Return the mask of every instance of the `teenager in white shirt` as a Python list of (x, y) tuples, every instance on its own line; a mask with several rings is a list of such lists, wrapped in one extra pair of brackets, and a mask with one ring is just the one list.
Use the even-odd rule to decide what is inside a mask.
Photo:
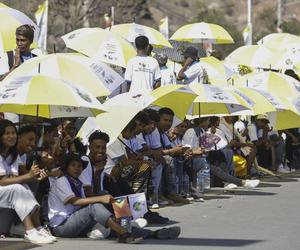
[(71, 154), (67, 155), (63, 166), (64, 176), (60, 177), (51, 188), (48, 201), (49, 205), (49, 215), (50, 225), (53, 231), (57, 236), (64, 237), (78, 237), (84, 235), (93, 229), (93, 227), (97, 224), (110, 228), (118, 234), (120, 243), (138, 243), (142, 238), (135, 238), (116, 222), (113, 218), (112, 214), (107, 210), (103, 204), (111, 204), (115, 199), (110, 195), (95, 196), (86, 198), (84, 192), (82, 182), (78, 179), (87, 163), (77, 154)]
[(194, 47), (190, 46), (183, 52), (184, 60), (182, 69), (178, 72), (177, 80), (181, 81), (185, 84), (196, 83), (203, 83), (203, 79), (205, 75), (204, 71), (199, 61), (198, 52), (198, 50)]
[(137, 49), (137, 56), (129, 60), (126, 69), (125, 75), (125, 79), (128, 84), (130, 88), (129, 91), (137, 94), (145, 92), (149, 92), (159, 87), (161, 83), (161, 75), (159, 67), (157, 60), (147, 55), (147, 51), (149, 46), (149, 39), (145, 36), (138, 36), (135, 40), (135, 45)]
[[(25, 234), (24, 236), (25, 240), (37, 244), (45, 244), (52, 243), (57, 240), (47, 232), (44, 231), (40, 223), (38, 210), (39, 206), (30, 189), (25, 183), (35, 180), (46, 178), (47, 174), (43, 171), (39, 169), (38, 165), (32, 165), (30, 171), (22, 175), (19, 175), (19, 167), (20, 161), (17, 150), (17, 130), (13, 123), (8, 120), (1, 120), (0, 123), (0, 208), (7, 208), (14, 209), (24, 226), (25, 230)], [(1, 218), (3, 221), (5, 218)]]

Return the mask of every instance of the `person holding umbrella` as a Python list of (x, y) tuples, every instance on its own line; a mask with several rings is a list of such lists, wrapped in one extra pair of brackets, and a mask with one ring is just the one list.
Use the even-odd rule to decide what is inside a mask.
[(203, 83), (203, 78), (205, 75), (204, 70), (200, 64), (199, 58), (198, 55), (198, 51), (195, 47), (191, 46), (190, 46), (186, 48), (187, 49), (183, 52), (184, 60), (182, 69), (178, 72), (177, 80), (181, 81), (185, 84), (189, 84), (193, 82)]

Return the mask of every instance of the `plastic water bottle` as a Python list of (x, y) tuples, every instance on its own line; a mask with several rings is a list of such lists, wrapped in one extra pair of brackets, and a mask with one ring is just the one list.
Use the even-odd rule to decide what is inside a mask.
[(204, 172), (202, 168), (199, 172), (198, 170), (197, 177), (197, 188), (200, 193), (203, 193), (204, 191)]
[(120, 219), (120, 225), (127, 230), (127, 232), (131, 233), (132, 230), (131, 225), (131, 217), (123, 217), (121, 218)]
[(210, 189), (210, 166), (207, 164), (206, 164), (202, 171), (203, 178), (204, 184), (204, 190), (206, 191)]
[(189, 177), (187, 173), (184, 173), (183, 180), (183, 191), (185, 194), (189, 194)]

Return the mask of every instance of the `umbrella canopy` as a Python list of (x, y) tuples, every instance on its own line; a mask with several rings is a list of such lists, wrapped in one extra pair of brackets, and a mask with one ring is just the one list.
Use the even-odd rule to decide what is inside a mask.
[(34, 42), (32, 45), (34, 48), (37, 44), (37, 42), (39, 31), (39, 27), (28, 17), (23, 13), (15, 9), (7, 7), (6, 5), (2, 4), (0, 6), (0, 53), (4, 53), (3, 52), (12, 50), (16, 48), (16, 38), (15, 33), (17, 28), (22, 25), (26, 24), (31, 26), (33, 28), (34, 32)]
[(27, 76), (10, 79), (6, 79), (1, 83), (0, 90), (0, 111), (36, 116), (47, 118), (70, 117), (84, 117), (95, 116), (105, 111), (105, 110), (101, 104), (95, 97), (80, 86), (68, 83), (65, 81), (50, 77), (38, 75), (34, 76)]
[[(161, 93), (163, 89), (157, 88), (150, 94), (158, 98), (151, 104), (160, 107), (168, 107), (172, 109), (177, 117), (183, 120), (187, 115), (198, 116), (216, 115), (223, 116), (239, 112), (243, 112), (243, 114), (253, 114), (251, 107), (253, 102), (248, 102), (248, 99), (245, 99), (233, 91), (234, 88), (230, 88), (197, 83), (198, 84), (182, 85), (169, 85), (164, 87), (164, 90), (168, 88), (173, 90), (164, 95)], [(236, 88), (235, 91), (240, 92)]]
[(200, 22), (201, 23), (196, 23), (184, 25), (175, 32), (169, 40), (183, 41), (195, 43), (199, 43), (208, 42), (216, 44), (230, 44), (235, 43), (233, 39), (227, 31), (222, 27), (218, 25), (210, 23)]
[(63, 53), (58, 53), (56, 54), (51, 54), (38, 57), (26, 61), (15, 70), (9, 74), (7, 78), (13, 78), (22, 76), (39, 75), (48, 76), (68, 81), (80, 85), (96, 96), (104, 96), (108, 95), (125, 81), (123, 78), (107, 65), (79, 54)]
[(285, 96), (291, 97), (295, 97), (300, 94), (300, 82), (289, 76), (280, 73), (272, 72), (268, 71), (268, 72), (253, 73), (247, 74), (237, 79), (234, 83), (235, 86), (240, 86), (253, 88), (265, 91), (271, 94), (281, 97), (287, 97)]
[(137, 55), (133, 46), (121, 36), (117, 34), (110, 31), (99, 28), (82, 28), (71, 32), (63, 36), (62, 37), (67, 47), (88, 56), (96, 59), (103, 62), (114, 65), (119, 66), (126, 68), (128, 60)]
[(147, 37), (149, 39), (149, 43), (155, 47), (167, 47), (172, 48), (172, 46), (168, 40), (158, 31), (154, 29), (147, 26), (142, 25), (134, 23), (124, 23), (126, 24), (121, 24), (115, 25), (111, 27), (111, 31), (115, 32), (130, 42), (134, 43), (135, 42), (135, 38), (142, 35)]
[(258, 45), (247, 45), (238, 48), (232, 52), (226, 57), (225, 61), (231, 64), (240, 65), (244, 65), (255, 68), (276, 69), (280, 69), (284, 66), (282, 64), (285, 60), (286, 56), (284, 51), (280, 51), (262, 46)]
[(216, 85), (222, 85), (227, 82), (227, 81), (234, 73), (233, 71), (226, 66), (223, 62), (212, 56), (208, 57), (204, 57), (200, 59), (200, 63), (203, 68), (204, 68), (207, 74), (209, 83)]
[(287, 49), (291, 44), (300, 44), (300, 37), (292, 34), (286, 33), (273, 33), (265, 36), (258, 41), (257, 44), (265, 46), (272, 49), (283, 50)]

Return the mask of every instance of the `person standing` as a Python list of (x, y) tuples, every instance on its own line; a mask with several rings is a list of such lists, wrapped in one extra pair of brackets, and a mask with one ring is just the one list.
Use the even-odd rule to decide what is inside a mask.
[(161, 81), (161, 75), (159, 65), (156, 59), (152, 58), (153, 57), (148, 56), (149, 40), (146, 36), (138, 36), (135, 40), (135, 45), (137, 49), (137, 56), (129, 60), (126, 68), (125, 75), (125, 79), (128, 85), (128, 91), (138, 94), (138, 93), (149, 92), (156, 88), (160, 87)]

